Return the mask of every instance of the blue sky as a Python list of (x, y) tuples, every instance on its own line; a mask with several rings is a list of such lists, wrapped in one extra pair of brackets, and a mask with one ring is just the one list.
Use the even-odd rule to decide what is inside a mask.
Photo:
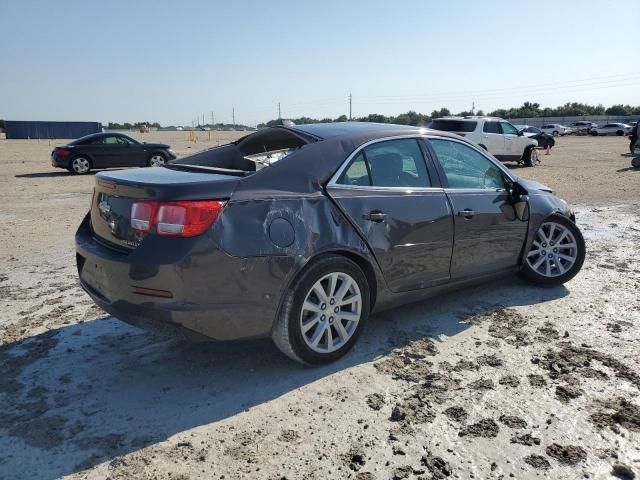
[(616, 103), (640, 104), (640, 57), (637, 31), (640, 24), (640, 4), (637, 0), (537, 2), (456, 0), (452, 2), (418, 1), (189, 1), (22, 1), (0, 0), (0, 31), (4, 40), (0, 60), (0, 118), (43, 120), (147, 121), (187, 125), (204, 112), (208, 122), (213, 111), (216, 121), (230, 122), (233, 107), (238, 123), (253, 124), (277, 117), (277, 103), (281, 101), (283, 117), (333, 117), (348, 113), (348, 94), (353, 93), (353, 116), (371, 113), (397, 114), (411, 109), (425, 113), (444, 106), (454, 111), (469, 109), (472, 103), (484, 110), (517, 105), (528, 99), (549, 107), (572, 101), (609, 105)]

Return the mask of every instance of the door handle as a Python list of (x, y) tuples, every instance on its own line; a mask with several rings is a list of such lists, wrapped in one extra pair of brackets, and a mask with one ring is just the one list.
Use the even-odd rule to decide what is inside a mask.
[(364, 214), (363, 217), (366, 220), (378, 223), (384, 221), (386, 217), (386, 214), (380, 211), (371, 211), (371, 212)]
[(471, 219), (475, 214), (476, 213), (472, 210), (467, 208), (461, 211), (458, 211), (458, 216), (462, 216), (466, 219)]

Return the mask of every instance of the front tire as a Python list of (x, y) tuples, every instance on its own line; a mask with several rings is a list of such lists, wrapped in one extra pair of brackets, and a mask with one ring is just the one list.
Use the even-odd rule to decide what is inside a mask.
[(308, 365), (319, 365), (331, 362), (346, 354), (357, 340), (369, 316), (370, 304), (369, 284), (365, 275), (358, 265), (347, 258), (337, 255), (327, 255), (319, 258), (307, 267), (293, 283), (285, 295), (279, 316), (272, 333), (272, 338), (277, 347), (285, 354), (298, 362)]
[(527, 167), (533, 167), (537, 165), (538, 159), (537, 152), (536, 148), (532, 147), (530, 147), (525, 151), (524, 158), (524, 165)]
[(622, 130), (618, 130), (617, 132), (616, 130), (616, 135), (618, 136), (622, 136), (626, 133)]
[(559, 135), (559, 131), (555, 130), (553, 132), (553, 136), (556, 137)]
[(71, 160), (69, 168), (70, 172), (77, 175), (83, 175), (89, 173), (92, 167), (91, 161), (87, 158), (83, 156), (79, 156)]
[(544, 286), (553, 286), (562, 284), (573, 278), (581, 270), (585, 257), (586, 250), (584, 239), (578, 227), (569, 219), (559, 214), (554, 214), (544, 221), (539, 228), (532, 244), (524, 259), (524, 264), (521, 272), (522, 276), (533, 283)]
[(590, 132), (592, 136), (598, 136), (598, 132), (594, 130), (593, 130)]

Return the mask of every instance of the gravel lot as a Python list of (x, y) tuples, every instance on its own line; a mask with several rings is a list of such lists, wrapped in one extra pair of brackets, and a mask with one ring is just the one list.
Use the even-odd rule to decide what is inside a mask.
[[(546, 183), (574, 206), (589, 249), (582, 273), (562, 288), (536, 289), (513, 277), (374, 316), (353, 352), (333, 365), (314, 369), (304, 368), (286, 359), (267, 341), (220, 344), (194, 344), (160, 340), (107, 316), (77, 287), (73, 243), (75, 229), (87, 210), (94, 176), (76, 177), (50, 167), (49, 156), (55, 142), (0, 140), (0, 305), (0, 479), (109, 478), (177, 479), (198, 478), (320, 479), (569, 478), (637, 478), (640, 474), (640, 263), (640, 171), (630, 169), (626, 140), (618, 137), (563, 137), (540, 167), (516, 169), (517, 174)], [(165, 140), (181, 155), (241, 136), (239, 131), (190, 145), (187, 132), (133, 134), (146, 141)]]

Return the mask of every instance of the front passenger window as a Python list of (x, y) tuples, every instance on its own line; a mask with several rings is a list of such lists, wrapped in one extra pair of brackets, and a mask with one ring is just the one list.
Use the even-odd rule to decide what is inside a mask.
[(431, 139), (430, 142), (436, 152), (438, 161), (445, 173), (449, 188), (494, 189), (501, 189), (505, 188), (502, 171), (486, 157), (469, 146), (454, 141), (441, 139)]
[(500, 122), (501, 128), (502, 126), (502, 131), (504, 134), (513, 135), (518, 135), (518, 131), (514, 126), (507, 122)]

